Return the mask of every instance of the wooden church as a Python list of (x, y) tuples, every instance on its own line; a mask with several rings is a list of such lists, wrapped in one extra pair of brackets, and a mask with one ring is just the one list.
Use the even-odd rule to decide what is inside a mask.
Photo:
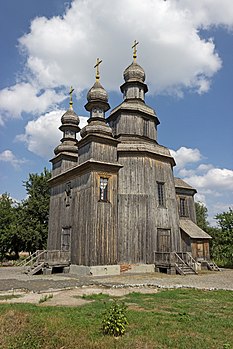
[[(124, 81), (120, 88), (123, 95), (123, 102), (112, 110), (107, 118), (105, 114), (110, 108), (107, 93), (100, 82), (99, 67), (101, 61), (97, 60), (96, 69), (96, 81), (87, 94), (87, 102), (85, 107), (89, 114), (88, 125), (79, 130), (79, 118), (73, 110), (71, 90), (70, 107), (62, 117), (60, 129), (63, 134), (61, 142), (54, 150), (55, 155), (52, 161), (51, 195), (49, 221), (48, 251), (58, 251), (69, 254), (69, 261), (72, 265), (92, 267), (90, 266), (154, 265), (157, 270), (173, 273), (194, 269), (197, 262), (209, 261), (209, 241), (211, 237), (196, 225), (194, 198), (196, 190), (180, 179), (174, 178), (173, 169), (175, 162), (168, 149), (157, 142), (157, 128), (160, 122), (155, 112), (145, 101), (145, 95), (148, 90), (145, 80), (145, 72), (136, 60), (136, 41), (134, 47), (133, 62), (123, 71)], [(81, 139), (77, 140), (78, 132)]]

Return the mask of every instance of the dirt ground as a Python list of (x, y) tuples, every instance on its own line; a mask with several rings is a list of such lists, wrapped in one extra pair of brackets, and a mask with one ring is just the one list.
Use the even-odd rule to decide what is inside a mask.
[[(233, 290), (233, 270), (229, 270), (225, 269), (220, 272), (203, 272), (197, 275), (189, 275), (185, 276), (175, 275), (169, 275), (158, 273), (134, 274), (126, 272), (118, 276), (104, 276), (100, 277), (82, 276), (67, 274), (40, 275), (32, 276), (23, 273), (23, 269), (18, 267), (0, 268), (0, 303), (30, 303), (55, 306), (80, 306), (90, 301), (81, 297), (84, 295), (97, 294), (101, 293), (116, 297), (125, 295), (131, 292), (152, 293), (158, 292), (162, 288), (178, 288), (182, 287), (187, 288), (207, 289), (209, 290), (218, 289)], [(41, 302), (42, 298), (43, 300), (47, 297), (47, 301)]]

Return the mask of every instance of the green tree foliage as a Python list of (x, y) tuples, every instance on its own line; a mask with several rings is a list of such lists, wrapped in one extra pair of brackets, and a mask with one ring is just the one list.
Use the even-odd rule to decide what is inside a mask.
[(29, 179), (23, 183), (25, 187), (28, 195), (27, 199), (23, 201), (20, 222), (21, 233), (24, 238), (25, 246), (25, 250), (31, 253), (38, 249), (42, 249), (46, 247), (48, 231), (49, 202), (50, 197), (48, 181), (51, 176), (50, 172), (46, 169), (43, 170), (45, 171), (40, 174), (29, 174)]
[(217, 220), (218, 228), (211, 229), (211, 236), (213, 237), (212, 242), (212, 253), (213, 257), (220, 265), (224, 266), (233, 267), (233, 210), (229, 207), (229, 211), (221, 213), (216, 215), (215, 219)]
[(9, 243), (8, 242), (8, 238), (10, 230), (10, 226), (13, 220), (13, 210), (12, 206), (13, 202), (9, 195), (10, 194), (5, 193), (1, 195), (0, 200), (0, 259), (2, 260), (5, 256), (8, 250)]
[(196, 215), (197, 223), (198, 226), (205, 231), (207, 231), (209, 227), (209, 224), (207, 220), (208, 216), (208, 211), (205, 205), (200, 202), (195, 202)]
[(22, 237), (19, 230), (17, 229), (20, 205), (14, 202), (6, 192), (0, 198), (0, 259), (2, 260), (8, 255), (12, 255), (12, 253), (17, 260), (19, 252), (24, 246)]
[(45, 169), (41, 174), (29, 174), (29, 178), (24, 183), (27, 193), (27, 198), (22, 203), (18, 204), (14, 203), (9, 194), (5, 193), (0, 196), (0, 259), (2, 260), (8, 256), (14, 255), (17, 259), (20, 251), (26, 251), (32, 253), (38, 249), (42, 249), (46, 247), (48, 228), (49, 202), (50, 195), (49, 192), (48, 180), (51, 176), (48, 170)]

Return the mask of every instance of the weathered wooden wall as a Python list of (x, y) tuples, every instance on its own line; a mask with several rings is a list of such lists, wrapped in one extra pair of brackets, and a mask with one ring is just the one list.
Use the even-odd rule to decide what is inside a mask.
[(209, 241), (207, 240), (200, 240), (192, 239), (191, 242), (192, 250), (192, 254), (193, 258), (198, 259), (196, 260), (210, 259), (209, 246)]
[[(144, 263), (153, 263), (153, 252), (158, 250), (158, 242), (157, 229), (167, 229), (171, 231), (171, 245), (167, 248), (171, 251), (176, 250), (181, 250), (181, 241), (179, 229), (179, 221), (176, 200), (175, 190), (171, 165), (169, 162), (158, 160), (139, 153), (128, 153), (124, 152), (119, 154), (119, 161), (124, 167), (119, 171), (118, 182), (118, 252), (119, 262)], [(165, 207), (159, 207), (158, 200), (157, 181), (164, 183), (166, 204)]]

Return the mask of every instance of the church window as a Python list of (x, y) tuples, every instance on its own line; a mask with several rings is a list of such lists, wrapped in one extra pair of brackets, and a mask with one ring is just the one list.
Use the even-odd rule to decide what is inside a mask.
[(180, 216), (188, 216), (187, 202), (185, 198), (180, 198)]
[(165, 194), (164, 183), (160, 182), (157, 182), (158, 198), (159, 206), (165, 207)]
[(148, 137), (149, 135), (149, 120), (145, 119), (143, 121), (143, 136)]
[(71, 182), (68, 182), (67, 181), (65, 190), (66, 194), (66, 199), (65, 197), (66, 202), (66, 206), (70, 206), (71, 192)]
[(99, 200), (102, 201), (108, 201), (108, 178), (106, 178), (100, 177), (100, 190), (99, 194), (100, 192)]

